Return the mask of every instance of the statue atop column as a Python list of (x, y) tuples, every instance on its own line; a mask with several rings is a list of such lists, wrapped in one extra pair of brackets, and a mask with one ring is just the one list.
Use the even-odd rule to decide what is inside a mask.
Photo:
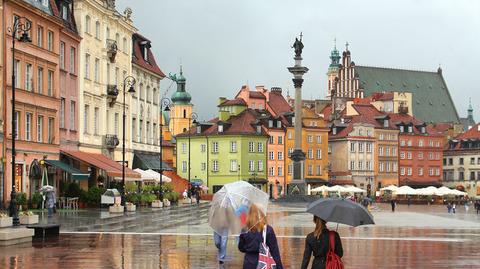
[(294, 48), (295, 53), (295, 57), (297, 58), (301, 58), (302, 51), (304, 47), (302, 40), (303, 35), (301, 32), (300, 37), (300, 39), (299, 40), (296, 36), (294, 44), (293, 43), (292, 48)]

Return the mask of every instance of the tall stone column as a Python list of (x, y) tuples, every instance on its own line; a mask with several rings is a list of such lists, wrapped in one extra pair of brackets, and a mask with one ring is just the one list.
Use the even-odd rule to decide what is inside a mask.
[(302, 59), (301, 55), (303, 48), (302, 33), (299, 40), (297, 37), (292, 47), (295, 49), (295, 65), (292, 67), (288, 67), (288, 71), (294, 75), (293, 81), (295, 89), (294, 121), (295, 139), (295, 147), (293, 152), (290, 157), (293, 162), (293, 179), (289, 184), (287, 193), (291, 195), (293, 194), (304, 195), (307, 193), (305, 180), (304, 177), (304, 166), (305, 154), (302, 150), (302, 92), (303, 76), (309, 69), (301, 65)]

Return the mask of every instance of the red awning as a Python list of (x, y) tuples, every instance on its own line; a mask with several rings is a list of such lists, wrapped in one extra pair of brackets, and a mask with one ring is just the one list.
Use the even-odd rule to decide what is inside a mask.
[[(64, 154), (87, 163), (100, 169), (105, 171), (108, 176), (115, 177), (122, 177), (122, 165), (119, 163), (101, 154), (92, 153), (88, 153), (80, 151), (62, 151)], [(125, 177), (132, 178), (140, 178), (141, 176), (140, 174), (134, 171), (129, 168), (125, 167)]]

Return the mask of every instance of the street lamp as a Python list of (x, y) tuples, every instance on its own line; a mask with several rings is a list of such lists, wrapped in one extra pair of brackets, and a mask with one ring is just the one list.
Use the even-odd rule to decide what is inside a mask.
[[(13, 26), (8, 28), (8, 32), (12, 33), (12, 112), (12, 119), (11, 124), (12, 132), (12, 176), (12, 187), (10, 205), (9, 210), (9, 214), (13, 219), (13, 225), (16, 226), (20, 225), (18, 215), (16, 204), (15, 174), (15, 163), (16, 151), (15, 147), (16, 131), (16, 126), (15, 103), (15, 84), (16, 80), (15, 67), (15, 41), (18, 39), (19, 42), (26, 43), (30, 43), (31, 41), (28, 33), (31, 27), (31, 24), (26, 17), (14, 17), (14, 21)], [(17, 33), (22, 35), (17, 37)]]
[(193, 112), (192, 112), (189, 118), (189, 121), (192, 120), (194, 121), (188, 125), (190, 125), (188, 131), (187, 130), (188, 134), (188, 176), (189, 186), (191, 183), (190, 172), (191, 168), (190, 161), (190, 138), (191, 134), (190, 130), (192, 125), (196, 125), (197, 123), (197, 121), (196, 121), (198, 117), (197, 113)]
[(162, 188), (163, 180), (163, 164), (162, 166), (163, 160), (163, 155), (162, 157), (163, 151), (162, 143), (163, 141), (163, 128), (162, 119), (163, 111), (167, 112), (171, 111), (169, 107), (171, 103), (170, 99), (166, 97), (165, 97), (160, 100), (160, 112), (161, 110), (160, 117), (160, 140), (159, 144), (160, 156), (159, 155), (160, 161), (160, 169), (159, 167), (160, 173), (160, 197), (159, 197), (162, 201), (163, 203), (163, 186)]
[(121, 203), (124, 207), (125, 203), (126, 194), (125, 173), (125, 153), (126, 129), (126, 93), (127, 83), (128, 85), (128, 93), (132, 93), (131, 94), (135, 93), (134, 85), (136, 84), (136, 79), (132, 76), (128, 76), (124, 78), (123, 85), (123, 123), (122, 156), (122, 184), (123, 188), (122, 193), (122, 197)]

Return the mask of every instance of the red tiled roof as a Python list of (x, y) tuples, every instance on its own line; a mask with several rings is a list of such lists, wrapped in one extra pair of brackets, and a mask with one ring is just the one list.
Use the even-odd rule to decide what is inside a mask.
[[(87, 163), (100, 169), (105, 171), (108, 176), (115, 177), (122, 177), (122, 165), (119, 163), (101, 154), (83, 152), (81, 151), (71, 151), (64, 150), (62, 153)], [(134, 171), (127, 167), (125, 167), (125, 176), (131, 178), (140, 178), (141, 176), (140, 174)]]
[(241, 105), (245, 106), (247, 105), (245, 101), (241, 98), (234, 98), (236, 99), (228, 100), (224, 101), (224, 102), (217, 106), (219, 107), (226, 106)]
[(436, 124), (431, 124), (427, 125), (427, 132), (430, 133), (445, 134), (448, 130), (453, 128), (453, 124), (449, 123), (440, 123)]
[(330, 104), (328, 105), (327, 105), (320, 111), (321, 112), (319, 113), (324, 115), (324, 119), (329, 120), (332, 113), (332, 108)]
[(281, 93), (282, 92), (271, 91), (269, 94), (269, 98), (268, 105), (271, 109), (274, 114), (278, 116), (284, 113), (291, 112), (292, 108), (286, 100)]
[(136, 64), (141, 67), (146, 69), (158, 75), (163, 78), (165, 75), (159, 67), (156, 62), (153, 54), (150, 48), (147, 49), (148, 62), (142, 57), (141, 48), (140, 49), (140, 44), (142, 41), (150, 43), (150, 40), (137, 33), (135, 33), (132, 37), (133, 48), (132, 63)]
[(266, 99), (265, 95), (263, 93), (256, 91), (249, 91), (249, 97), (251, 98), (262, 99)]
[(479, 128), (480, 124), (477, 124), (475, 125), (467, 131), (461, 134), (456, 137), (457, 140), (476, 139), (480, 139), (480, 133)]
[(384, 93), (378, 92), (376, 92), (371, 94), (371, 99), (375, 101), (376, 100), (382, 101), (386, 101), (393, 100), (394, 96), (394, 93), (392, 92), (382, 92)]

